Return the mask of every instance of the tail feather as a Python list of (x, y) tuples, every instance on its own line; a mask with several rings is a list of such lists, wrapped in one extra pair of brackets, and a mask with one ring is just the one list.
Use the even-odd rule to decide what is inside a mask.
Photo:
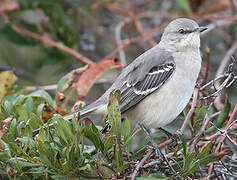
[[(103, 106), (103, 104), (98, 102), (98, 101), (95, 102), (86, 106), (81, 110), (77, 112), (67, 115), (63, 116), (64, 119), (67, 120), (71, 121), (73, 117), (73, 116), (77, 116), (79, 112), (80, 114), (80, 118), (83, 118), (87, 116), (92, 113), (98, 109), (102, 106)], [(33, 137), (39, 133), (40, 128), (37, 129), (32, 132), (32, 135)], [(52, 128), (54, 123), (57, 121), (53, 121), (52, 123), (47, 126), (51, 128)]]
[(103, 105), (104, 104), (96, 103), (97, 102), (90, 104), (86, 106), (82, 109), (78, 111), (78, 112), (63, 116), (64, 119), (67, 120), (71, 120), (75, 114), (77, 116), (79, 112), (80, 116), (80, 118), (83, 118), (87, 116), (92, 113)]

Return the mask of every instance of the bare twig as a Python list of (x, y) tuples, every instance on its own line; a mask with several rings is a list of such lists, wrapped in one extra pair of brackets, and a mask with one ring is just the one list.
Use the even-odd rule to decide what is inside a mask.
[(133, 38), (132, 38), (129, 40), (128, 41), (124, 40), (125, 43), (123, 44), (119, 47), (118, 47), (109, 54), (104, 57), (103, 60), (106, 59), (110, 59), (112, 58), (123, 49), (124, 49), (132, 44), (140, 41), (146, 39), (144, 38), (149, 38), (153, 35), (156, 34), (157, 36), (157, 33), (162, 33), (160, 32), (164, 29), (165, 25), (161, 25), (163, 26), (158, 27), (146, 32), (144, 36), (140, 36)]
[(205, 97), (200, 98), (202, 99), (206, 99), (212, 97), (216, 98), (217, 97), (221, 94), (218, 94), (224, 89), (228, 87), (235, 81), (236, 77), (233, 73), (229, 73), (228, 76), (223, 83), (219, 86), (215, 92)]
[[(237, 111), (237, 104), (236, 104), (234, 109), (231, 114), (229, 119), (226, 125), (226, 129), (228, 129), (231, 123), (232, 122)], [(227, 133), (227, 130), (221, 138), (215, 150), (215, 153), (218, 153), (222, 144), (226, 137)], [(213, 167), (213, 163), (211, 163), (211, 164), (208, 171), (208, 176), (209, 178), (212, 171)]]
[(237, 13), (234, 2), (233, 0), (229, 0), (230, 2), (231, 9), (232, 13), (232, 15), (235, 15)]
[[(118, 47), (121, 47), (123, 43), (122, 39), (121, 38), (121, 31), (124, 25), (125, 27), (126, 23), (127, 25), (130, 20), (131, 19), (127, 18), (125, 20), (117, 24), (116, 28), (115, 29), (115, 36), (116, 42)], [(122, 64), (127, 65), (125, 52), (124, 51), (122, 48), (119, 52), (119, 58)]]
[(223, 78), (228, 77), (228, 74), (223, 74), (217, 77), (213, 80), (212, 80), (201, 87), (198, 89), (201, 91), (205, 89), (207, 87), (211, 85), (214, 85), (215, 82)]
[(217, 28), (217, 27), (228, 26), (234, 22), (234, 20), (230, 19), (229, 20), (225, 19), (221, 18), (223, 19), (216, 20), (218, 21), (213, 22), (208, 25), (207, 26), (208, 29), (201, 34), (201, 36), (204, 36), (209, 33), (213, 30)]
[[(139, 18), (134, 15), (134, 13), (129, 13), (129, 14), (135, 25), (136, 30), (138, 31), (141, 36), (144, 36), (145, 35), (145, 31), (143, 29), (141, 22), (140, 23)], [(157, 44), (152, 38), (148, 40), (150, 44), (152, 47), (156, 45)], [(140, 17), (141, 19), (141, 16)]]
[(204, 78), (204, 82), (207, 80), (208, 76), (209, 69), (210, 59), (210, 50), (207, 46), (206, 51), (206, 57), (207, 55), (206, 61), (206, 65)]
[(203, 134), (204, 134), (206, 126), (207, 126), (209, 121), (210, 121), (211, 118), (208, 116), (208, 112), (211, 107), (212, 107), (213, 103), (213, 101), (209, 106), (208, 108), (202, 124), (201, 128), (198, 133), (192, 141), (190, 148), (191, 152), (194, 151), (195, 147), (195, 146), (200, 139)]
[(147, 153), (143, 158), (137, 165), (132, 175), (131, 180), (135, 180), (136, 176), (136, 175), (139, 170), (143, 165), (145, 162), (151, 155), (153, 151), (152, 149), (149, 149)]
[(184, 130), (185, 130), (188, 123), (192, 116), (195, 111), (197, 103), (199, 90), (200, 89), (196, 88), (195, 87), (193, 95), (193, 99), (192, 103), (191, 108), (188, 113), (184, 121), (180, 130), (181, 131), (176, 132), (179, 134), (179, 133), (183, 134)]
[(229, 59), (230, 61), (232, 55), (234, 54), (237, 49), (237, 41), (234, 42), (234, 43), (229, 50), (228, 50), (223, 59), (221, 62), (221, 63), (216, 73), (216, 77), (221, 76), (219, 75), (224, 74), (225, 68), (229, 62)]

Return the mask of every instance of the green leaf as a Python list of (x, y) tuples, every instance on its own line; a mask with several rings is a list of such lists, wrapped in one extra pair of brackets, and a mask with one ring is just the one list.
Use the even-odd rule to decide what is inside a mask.
[(46, 104), (41, 104), (39, 105), (38, 105), (36, 113), (37, 113), (37, 117), (41, 119), (42, 121), (42, 115), (43, 109), (45, 105)]
[(117, 143), (114, 147), (114, 151), (116, 163), (116, 170), (118, 173), (121, 168), (122, 168), (123, 164), (123, 160), (122, 149), (120, 145), (118, 144)]
[(186, 139), (184, 135), (183, 134), (181, 138), (183, 149), (183, 153), (185, 160), (187, 156), (187, 143)]
[(136, 180), (167, 180), (170, 178), (165, 177), (161, 172), (158, 172), (150, 174), (148, 177), (137, 177)]
[(211, 154), (207, 156), (200, 160), (200, 164), (203, 165), (207, 165), (208, 163), (220, 160), (221, 158), (215, 156)]
[(58, 117), (57, 120), (59, 121), (57, 121), (60, 127), (64, 130), (65, 134), (69, 139), (73, 139), (74, 136), (71, 129), (68, 124), (68, 122), (61, 117)]
[(222, 126), (227, 118), (228, 118), (231, 106), (232, 105), (228, 102), (227, 102), (221, 112), (217, 119), (217, 122), (216, 120), (215, 126), (213, 126), (207, 129), (205, 133), (206, 135), (210, 135), (218, 130), (216, 129), (222, 127)]
[(40, 165), (32, 162), (27, 162), (29, 161), (25, 159), (20, 157), (14, 157), (16, 158), (9, 159), (9, 161), (14, 163), (15, 160), (17, 160), (17, 163), (22, 167), (36, 167)]
[(111, 133), (116, 135), (116, 136), (120, 141), (121, 137), (121, 115), (119, 106), (120, 92), (118, 90), (114, 90), (111, 94), (110, 92), (110, 102), (108, 108), (108, 118), (110, 126), (111, 126), (110, 131)]
[(67, 79), (73, 74), (73, 71), (72, 71), (68, 73), (62, 77), (59, 81), (57, 85), (57, 89), (56, 92), (59, 92), (63, 86), (67, 83)]
[(0, 33), (5, 35), (4, 36), (9, 40), (9, 41), (19, 45), (31, 45), (31, 46), (36, 44), (38, 42), (32, 38), (29, 38), (16, 31), (11, 27), (13, 26), (8, 25), (4, 26), (6, 27), (0, 28)]
[(19, 138), (21, 137), (16, 138), (17, 141), (19, 141), (25, 145), (29, 144), (34, 147), (36, 144), (34, 140), (32, 138), (28, 137), (24, 136), (26, 137)]
[(25, 123), (27, 123), (28, 119), (28, 115), (26, 109), (23, 105), (18, 104), (18, 105), (15, 106), (18, 113), (22, 120), (24, 120)]
[(90, 123), (86, 125), (84, 134), (85, 136), (86, 137), (93, 143), (97, 150), (100, 150), (102, 153), (104, 150), (104, 145), (100, 137), (100, 134), (98, 130), (94, 124), (92, 123)]
[(189, 4), (188, 0), (177, 0), (178, 5), (187, 13), (190, 14), (192, 13), (192, 11)]
[(196, 159), (200, 159), (209, 154), (212, 149), (212, 148), (215, 143), (212, 141), (210, 142), (209, 142), (207, 146), (206, 146), (202, 152), (200, 152), (196, 158)]
[(130, 122), (126, 117), (124, 124), (124, 143), (127, 144), (130, 134)]
[(11, 122), (9, 130), (9, 134), (11, 138), (11, 141), (14, 141), (16, 137), (17, 133), (17, 127), (16, 118), (14, 118)]
[(25, 96), (23, 95), (18, 95), (20, 96), (16, 97), (17, 98), (13, 100), (13, 103), (14, 105), (23, 104)]
[(183, 168), (184, 172), (188, 170), (189, 170), (190, 166), (193, 162), (195, 159), (194, 158), (196, 154), (195, 152), (192, 152), (187, 155), (187, 158), (184, 159), (184, 164)]
[(39, 158), (41, 162), (42, 162), (47, 166), (50, 168), (54, 169), (57, 168), (53, 165), (54, 153), (54, 152), (51, 147), (49, 143), (50, 142), (45, 141), (43, 142), (39, 141), (37, 146), (39, 151), (40, 157), (41, 158)]
[(34, 106), (33, 99), (30, 97), (28, 97), (25, 104), (28, 115), (30, 115), (33, 110)]
[(104, 145), (104, 153), (105, 155), (108, 151), (108, 150), (112, 148), (114, 143), (114, 136), (111, 136), (107, 138)]
[(30, 125), (32, 129), (36, 129), (40, 126), (43, 126), (44, 124), (42, 120), (42, 119), (39, 118), (36, 114), (32, 113), (30, 115), (29, 125)]
[(54, 126), (57, 131), (57, 132), (62, 139), (63, 139), (65, 143), (69, 144), (68, 140), (64, 132), (64, 131), (61, 126), (60, 126), (56, 123), (54, 123)]
[(35, 91), (28, 95), (28, 97), (32, 97), (40, 99), (46, 102), (50, 105), (54, 107), (56, 104), (51, 97), (46, 91), (42, 90), (37, 90), (39, 91)]

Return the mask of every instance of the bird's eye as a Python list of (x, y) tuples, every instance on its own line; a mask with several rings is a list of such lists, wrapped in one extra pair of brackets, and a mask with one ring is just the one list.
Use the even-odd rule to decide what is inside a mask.
[(183, 29), (179, 29), (178, 33), (179, 32), (181, 34), (185, 34), (185, 30)]

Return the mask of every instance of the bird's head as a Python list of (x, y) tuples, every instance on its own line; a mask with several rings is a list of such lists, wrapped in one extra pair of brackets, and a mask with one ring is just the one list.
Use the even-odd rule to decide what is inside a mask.
[(199, 27), (199, 25), (194, 21), (190, 19), (184, 18), (178, 18), (169, 23), (165, 29), (163, 34), (161, 38), (161, 43), (162, 41), (164, 45), (167, 44), (171, 45), (175, 47), (177, 51), (183, 51), (193, 49), (198, 49), (200, 46), (200, 33), (207, 29), (206, 27)]

